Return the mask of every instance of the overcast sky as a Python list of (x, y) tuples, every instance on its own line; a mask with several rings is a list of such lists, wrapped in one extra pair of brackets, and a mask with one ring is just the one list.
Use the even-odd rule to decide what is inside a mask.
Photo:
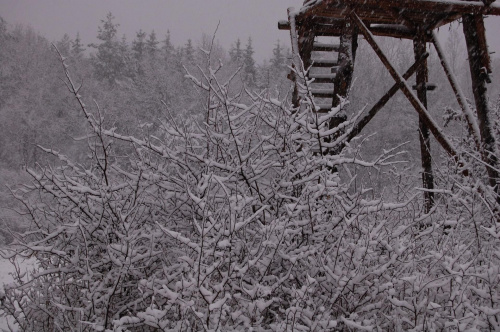
[[(135, 33), (140, 29), (149, 32), (154, 29), (159, 39), (163, 41), (166, 31), (170, 29), (172, 42), (177, 46), (184, 44), (189, 37), (194, 41), (200, 40), (202, 33), (213, 34), (219, 21), (220, 26), (216, 37), (227, 50), (238, 37), (244, 46), (248, 37), (252, 36), (258, 62), (271, 56), (274, 45), (278, 39), (289, 46), (289, 32), (277, 30), (277, 20), (286, 19), (287, 8), (292, 6), (299, 8), (304, 0), (0, 0), (0, 15), (10, 24), (22, 23), (31, 26), (51, 41), (60, 40), (65, 32), (73, 39), (79, 31), (84, 44), (95, 42), (98, 27), (109, 11), (116, 17), (115, 22), (120, 24), (119, 35), (125, 34), (129, 42), (135, 37)], [(500, 56), (500, 17), (494, 17), (487, 20), (488, 41), (491, 51), (496, 52), (496, 57)]]

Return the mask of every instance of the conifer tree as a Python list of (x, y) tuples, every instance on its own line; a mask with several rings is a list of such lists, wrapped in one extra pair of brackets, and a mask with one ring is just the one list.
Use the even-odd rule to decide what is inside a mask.
[(241, 43), (239, 37), (232, 47), (229, 53), (231, 61), (235, 63), (240, 63), (243, 57), (243, 52), (241, 48)]
[(189, 38), (184, 49), (184, 56), (187, 61), (193, 63), (195, 58), (194, 57), (194, 48), (192, 44), (192, 40), (190, 39)]
[(117, 29), (119, 25), (113, 22), (114, 16), (110, 13), (108, 13), (105, 20), (101, 20), (102, 24), (98, 29), (98, 34), (97, 38), (102, 42), (99, 44), (90, 44), (89, 46), (97, 49), (97, 53), (92, 56), (92, 62), (94, 66), (96, 75), (98, 79), (107, 79), (112, 84), (125, 76), (127, 72), (126, 65), (126, 53), (123, 52), (123, 45), (121, 45), (117, 38)]
[(5, 21), (1, 16), (0, 18), (0, 40), (4, 38), (6, 34), (7, 30), (7, 25)]
[(77, 57), (75, 58), (80, 58), (85, 50), (81, 41), (79, 32), (78, 32), (74, 41), (72, 42), (71, 49), (72, 56)]
[(163, 42), (162, 50), (165, 57), (167, 59), (173, 54), (174, 50), (174, 48), (171, 42), (170, 31), (168, 30), (165, 38)]
[(131, 77), (134, 75), (133, 67), (131, 64), (131, 57), (132, 57), (128, 42), (127, 41), (126, 36), (124, 33), (118, 46), (118, 55), (122, 62), (123, 66), (121, 70), (122, 76), (126, 76)]
[(155, 56), (158, 50), (158, 46), (159, 42), (157, 39), (156, 34), (154, 30), (153, 29), (151, 33), (150, 33), (146, 42), (146, 49), (149, 55), (151, 56)]
[(274, 70), (279, 70), (283, 69), (284, 65), (284, 61), (283, 48), (280, 44), (280, 41), (278, 40), (273, 51), (273, 57), (271, 60), (271, 64)]
[(68, 56), (70, 53), (70, 49), (72, 41), (71, 40), (68, 34), (65, 33), (60, 41), (57, 42), (57, 47), (59, 51), (62, 54), (66, 56)]
[(256, 72), (255, 61), (253, 57), (254, 52), (252, 44), (252, 40), (249, 36), (248, 40), (244, 53), (243, 61), (244, 63), (245, 80), (250, 83), (254, 84), (256, 80)]
[(132, 49), (134, 57), (136, 60), (141, 61), (144, 55), (146, 47), (145, 39), (146, 37), (146, 32), (142, 31), (142, 29), (140, 29), (136, 34), (136, 38), (132, 43)]

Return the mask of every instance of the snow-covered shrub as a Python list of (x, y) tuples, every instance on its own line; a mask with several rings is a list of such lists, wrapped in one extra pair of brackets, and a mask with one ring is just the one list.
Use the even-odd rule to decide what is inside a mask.
[[(44, 150), (58, 157), (63, 166), (29, 170), (34, 182), (16, 191), (16, 197), (25, 204), (26, 217), (32, 221), (31, 230), (19, 236), (11, 247), (11, 255), (36, 257), (38, 263), (31, 274), (19, 274), (16, 284), (6, 287), (1, 310), (14, 317), (23, 331), (253, 331), (416, 330), (492, 330), (498, 326), (499, 236), (493, 191), (472, 174), (465, 178), (451, 167), (442, 171), (434, 209), (424, 215), (419, 191), (402, 186), (401, 177), (395, 173), (391, 199), (372, 193), (370, 188), (352, 189), (355, 176), (348, 171), (351, 166), (378, 168), (393, 165), (397, 151), (386, 151), (372, 162), (358, 159), (349, 144), (339, 156), (322, 152), (342, 142), (356, 118), (348, 119), (343, 128), (329, 129), (327, 123), (340, 109), (324, 114), (316, 114), (307, 82), (301, 88), (305, 94), (298, 109), (250, 90), (231, 95), (231, 80), (223, 83), (217, 79), (218, 70), (210, 66), (198, 76), (187, 75), (207, 96), (203, 122), (168, 114), (155, 136), (135, 137), (118, 134), (117, 130), (103, 127), (100, 113), (91, 114), (66, 70), (67, 82), (87, 119), (91, 133), (88, 138), (91, 160), (87, 165), (75, 164), (56, 151)], [(116, 144), (127, 144), (129, 155), (115, 154)], [(336, 171), (345, 169), (345, 181)]]

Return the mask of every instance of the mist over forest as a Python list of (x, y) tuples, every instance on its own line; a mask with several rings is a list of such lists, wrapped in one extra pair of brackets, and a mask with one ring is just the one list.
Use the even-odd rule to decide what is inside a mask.
[[(225, 49), (215, 35), (205, 34), (176, 45), (170, 41), (176, 31), (137, 31), (134, 36), (125, 36), (111, 12), (101, 19), (95, 44), (69, 34), (53, 43), (30, 26), (14, 25), (0, 18), (0, 250), (4, 263), (17, 265), (12, 282), (0, 287), (0, 322), (9, 320), (13, 331), (353, 331), (448, 331), (494, 331), (500, 329), (500, 199), (491, 183), (469, 127), (432, 46), (428, 48), (429, 81), (438, 87), (427, 94), (429, 111), (461, 156), (453, 160), (434, 140), (431, 144), (435, 182), (433, 209), (426, 209), (423, 194), (419, 139), (419, 117), (404, 95), (399, 91), (355, 139), (346, 143), (345, 136), (359, 120), (395, 82), (366, 41), (360, 39), (349, 97), (342, 105), (319, 117), (312, 96), (304, 96), (300, 108), (292, 104), (294, 88), (290, 72), (296, 70), (287, 31), (262, 63), (254, 59), (253, 34), (242, 36)], [(475, 108), (466, 47), (461, 23), (453, 22), (443, 45), (451, 68), (471, 109)], [(378, 37), (377, 42), (399, 72), (404, 73), (414, 61), (413, 41)], [(500, 58), (493, 53), (488, 98), (494, 135), (500, 138)], [(340, 110), (348, 115), (342, 131), (325, 126)], [(321, 146), (336, 142), (345, 148), (338, 154), (322, 154)], [(316, 83), (307, 81), (300, 87), (306, 90)], [(335, 38), (321, 37), (319, 42), (330, 42)]]

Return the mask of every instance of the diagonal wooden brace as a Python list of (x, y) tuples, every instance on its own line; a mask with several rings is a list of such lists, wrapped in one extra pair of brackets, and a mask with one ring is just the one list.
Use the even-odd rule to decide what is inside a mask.
[(351, 15), (352, 17), (352, 21), (358, 25), (360, 31), (380, 59), (388, 70), (391, 75), (396, 82), (399, 83), (399, 87), (415, 109), (436, 139), (449, 155), (454, 157), (458, 157), (457, 153), (450, 142), (442, 133), (442, 131), (429, 115), (426, 109), (417, 98), (406, 81), (397, 71), (392, 65), (375, 40), (372, 34), (354, 11)]
[[(395, 83), (380, 99), (370, 110), (355, 126), (351, 131), (346, 140), (348, 142), (358, 135), (369, 122), (386, 104), (396, 93), (400, 88), (401, 83)], [(415, 73), (419, 66), (423, 64), (428, 57), (430, 53), (425, 53), (422, 57), (417, 60), (405, 73), (403, 76), (403, 79), (407, 80)]]

